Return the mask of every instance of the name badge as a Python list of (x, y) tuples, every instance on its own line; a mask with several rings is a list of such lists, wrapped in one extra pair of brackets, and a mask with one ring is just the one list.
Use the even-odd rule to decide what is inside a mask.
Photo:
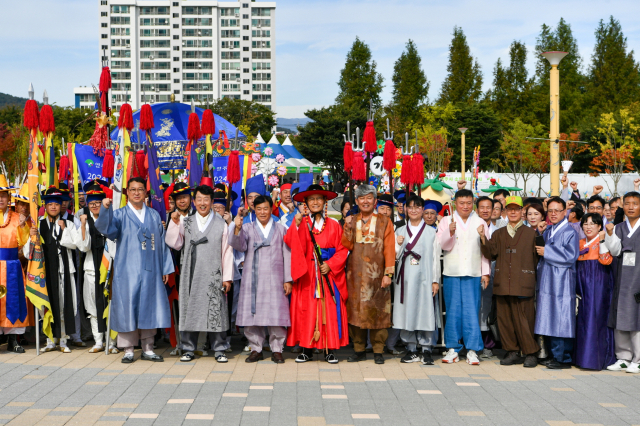
[(624, 252), (623, 255), (623, 266), (630, 266), (634, 267), (636, 263), (636, 253), (634, 252)]
[(419, 265), (419, 260), (415, 258), (412, 256), (411, 255), (410, 261), (410, 265)]

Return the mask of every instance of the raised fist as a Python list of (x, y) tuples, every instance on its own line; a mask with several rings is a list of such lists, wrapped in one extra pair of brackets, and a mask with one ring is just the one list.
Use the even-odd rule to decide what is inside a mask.
[(450, 234), (452, 237), (455, 234), (456, 230), (456, 222), (452, 220), (452, 221), (449, 226)]
[(296, 227), (299, 227), (301, 223), (302, 219), (302, 215), (301, 213), (297, 213), (294, 217), (296, 225)]
[(103, 207), (106, 209), (108, 209), (110, 207), (111, 203), (111, 199), (107, 198), (104, 198), (102, 202)]
[(243, 218), (240, 211), (238, 214), (235, 218), (234, 220), (235, 226), (238, 230), (239, 229), (242, 227), (243, 223)]
[(592, 196), (595, 195), (597, 195), (603, 191), (603, 186), (601, 185), (597, 185), (593, 187), (593, 191)]
[(64, 230), (66, 227), (66, 222), (64, 220), (60, 219), (59, 221), (58, 219), (58, 225), (60, 226), (61, 230)]
[(397, 243), (398, 245), (402, 245), (404, 240), (404, 236), (398, 236), (397, 239)]
[(541, 221), (538, 225), (538, 230), (540, 234), (543, 234), (545, 231), (547, 227), (547, 223), (545, 221)]
[(568, 180), (566, 175), (563, 175), (560, 180), (561, 184), (562, 184), (563, 188), (566, 188), (568, 184)]
[(607, 234), (612, 237), (615, 226), (613, 223), (607, 223), (606, 228)]
[(478, 234), (482, 237), (483, 235), (484, 237), (484, 225), (480, 225), (477, 229)]
[(173, 212), (171, 216), (171, 220), (177, 225), (179, 225), (180, 221), (180, 214), (177, 210)]
[(578, 190), (578, 186), (577, 182), (573, 181), (570, 184), (571, 187), (574, 192)]
[(82, 225), (84, 226), (86, 223), (87, 219), (87, 215), (85, 214), (84, 214), (80, 216), (80, 220)]
[(353, 216), (349, 216), (345, 218), (345, 224), (344, 226), (345, 230), (351, 230), (353, 227), (353, 222), (352, 224), (353, 219)]
[(467, 185), (467, 181), (465, 180), (461, 180), (457, 182), (457, 186), (458, 190), (465, 189), (466, 185)]

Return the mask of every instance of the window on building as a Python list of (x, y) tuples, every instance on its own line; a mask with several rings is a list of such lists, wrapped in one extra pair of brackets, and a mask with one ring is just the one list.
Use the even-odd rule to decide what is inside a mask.
[(179, 28), (179, 24), (173, 24), (173, 28), (178, 29)]
[(249, 58), (245, 58), (247, 57), (243, 58), (243, 62), (249, 62)]
[(180, 90), (174, 90), (174, 94), (180, 94)]
[(249, 51), (249, 47), (248, 46), (244, 46), (243, 49), (243, 51)]
[(179, 13), (173, 13), (173, 18), (179, 18), (180, 14), (179, 16)]
[(172, 2), (172, 6), (174, 7), (178, 7), (179, 6), (179, 2)]
[(106, 23), (101, 23), (101, 27), (104, 28), (108, 27), (108, 24)]
[(249, 4), (247, 3), (243, 3), (242, 6), (242, 8), (248, 8), (249, 6)]
[(243, 25), (242, 29), (245, 30), (249, 30), (249, 25)]
[(103, 39), (107, 39), (108, 37), (108, 35), (106, 34), (102, 34), (101, 37)]
[(173, 72), (175, 73), (180, 72), (180, 69), (178, 68), (173, 68)]
[(249, 36), (243, 36), (243, 40), (246, 41), (250, 40), (249, 39)]
[(245, 95), (249, 95), (250, 93), (250, 91), (248, 90), (244, 90), (243, 93)]
[(224, 70), (240, 70), (240, 63), (238, 62), (223, 62), (225, 63), (221, 63), (221, 69)]
[(179, 35), (173, 35), (173, 39), (175, 40), (179, 40)]
[(109, 48), (108, 47), (107, 45), (102, 45), (101, 48), (101, 50), (105, 50)]
[(180, 83), (180, 79), (175, 79), (174, 78), (173, 83)]
[(249, 15), (247, 14), (243, 14), (242, 17), (244, 19), (249, 19)]
[(107, 0), (101, 0), (101, 5), (107, 5)]
[(243, 71), (243, 73), (248, 73), (251, 71), (247, 68), (244, 68)]
[(253, 8), (251, 12), (252, 16), (271, 16), (271, 9), (267, 8)]
[(243, 79), (243, 84), (249, 84), (250, 82), (250, 80), (248, 79)]
[(108, 12), (101, 12), (101, 17), (104, 17), (108, 16)]

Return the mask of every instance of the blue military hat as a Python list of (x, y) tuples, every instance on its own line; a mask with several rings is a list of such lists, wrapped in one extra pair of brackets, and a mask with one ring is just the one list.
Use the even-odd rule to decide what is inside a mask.
[(438, 212), (439, 214), (442, 209), (443, 205), (439, 202), (434, 200), (426, 200), (424, 204), (424, 209), (427, 210), (435, 210), (437, 214)]

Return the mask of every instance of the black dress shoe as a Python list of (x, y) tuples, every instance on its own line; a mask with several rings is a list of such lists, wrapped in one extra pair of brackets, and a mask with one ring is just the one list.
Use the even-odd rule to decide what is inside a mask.
[(519, 356), (519, 354), (515, 351), (511, 351), (507, 353), (507, 355), (500, 361), (500, 365), (506, 366), (513, 365), (522, 364), (523, 362), (523, 358)]
[(533, 355), (527, 355), (525, 359), (524, 364), (523, 366), (526, 368), (534, 368), (536, 367), (538, 363), (537, 357), (534, 353)]
[(263, 354), (262, 352), (252, 351), (249, 356), (245, 359), (245, 362), (249, 363), (253, 363), (264, 359)]
[(282, 364), (285, 362), (281, 352), (273, 352), (271, 358), (272, 361), (277, 364)]
[(148, 355), (146, 353), (142, 352), (141, 356), (141, 360), (145, 360), (155, 362), (163, 362), (164, 360), (162, 356), (156, 354)]
[(8, 339), (7, 350), (8, 351), (16, 353), (25, 353), (25, 351), (23, 347), (17, 342), (17, 338), (16, 335), (9, 335)]
[(385, 362), (383, 355), (384, 354), (374, 353), (374, 360), (375, 364), (384, 364)]
[(568, 363), (561, 363), (557, 361), (553, 359), (547, 363), (546, 367), (550, 369), (571, 369), (571, 365)]
[(347, 362), (354, 362), (365, 361), (366, 359), (366, 352), (355, 352), (355, 353), (347, 358)]
[(549, 363), (555, 360), (551, 357), (547, 358), (541, 359), (538, 359), (538, 363), (544, 366), (548, 366)]

